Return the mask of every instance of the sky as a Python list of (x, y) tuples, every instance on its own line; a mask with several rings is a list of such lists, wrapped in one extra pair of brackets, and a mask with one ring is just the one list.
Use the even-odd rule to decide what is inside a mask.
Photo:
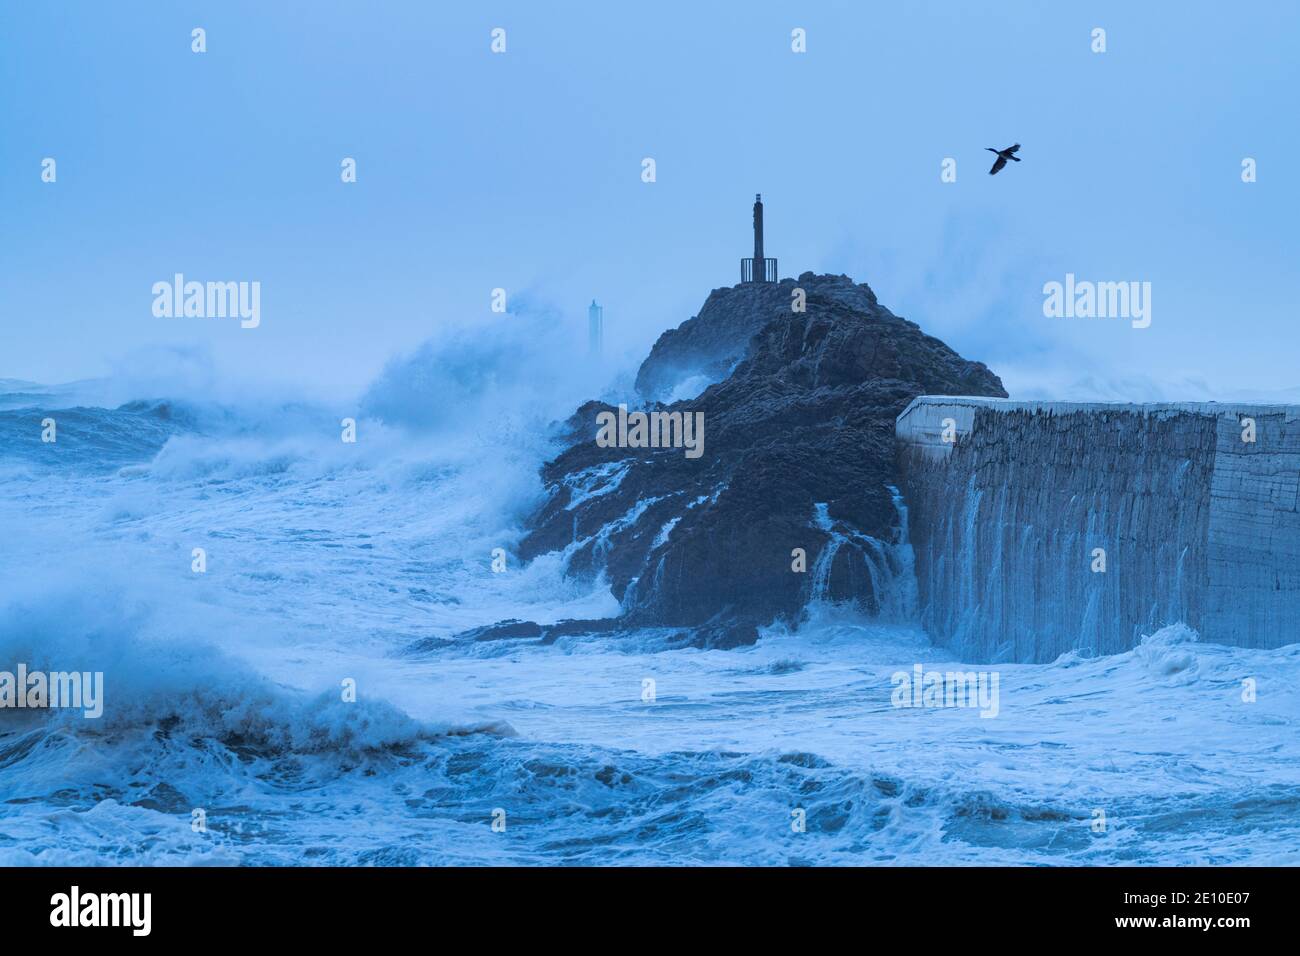
[[(229, 376), (309, 391), (362, 390), (388, 362), (442, 336), (496, 336), (511, 321), (581, 361), (588, 302), (604, 304), (609, 370), (634, 367), (660, 333), (696, 314), (711, 289), (739, 282), (739, 258), (750, 253), (752, 196), (764, 194), (767, 250), (787, 277), (806, 271), (844, 273), (870, 284), (884, 305), (1003, 375), (1014, 396), (1194, 399), (1300, 387), (1296, 332), (1300, 4), (1272, 0), (1229, 8), (1210, 3), (870, 2), (426, 2), (67, 2), (5, 5), (0, 38), (0, 377), (53, 382), (113, 375), (200, 354)], [(152, 285), (180, 273), (195, 281), (260, 281), (261, 324), (154, 316)], [(1082, 280), (1151, 282), (1151, 323), (1044, 316), (1044, 285), (1070, 273)], [(1016, 142), (1023, 161), (991, 177), (986, 149)], [(492, 289), (505, 288), (509, 314), (491, 314)], [(343, 158), (356, 159), (357, 182), (340, 182)], [(191, 51), (193, 28), (206, 30), (206, 53)], [(56, 159), (56, 182), (41, 181), (44, 158)], [(793, 29), (806, 31), (806, 53), (791, 51)], [(505, 53), (491, 51), (493, 28), (505, 29)], [(1244, 158), (1255, 159), (1257, 182), (1242, 182)], [(941, 181), (944, 159), (956, 159), (956, 182)], [(1092, 52), (1094, 28), (1106, 30), (1106, 52)], [(642, 181), (644, 158), (655, 159), (656, 181)]]

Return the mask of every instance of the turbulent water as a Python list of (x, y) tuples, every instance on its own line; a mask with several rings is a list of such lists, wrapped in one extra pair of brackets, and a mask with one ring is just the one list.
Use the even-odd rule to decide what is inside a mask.
[[(797, 629), (768, 629), (753, 648), (700, 652), (654, 630), (536, 643), (451, 641), (463, 629), (512, 617), (540, 621), (613, 615), (618, 607), (604, 584), (565, 582), (558, 556), (492, 573), (492, 551), (518, 540), (521, 518), (543, 493), (535, 468), (553, 450), (533, 427), (408, 431), (361, 416), (355, 445), (340, 441), (339, 414), (303, 404), (268, 409), (147, 399), (107, 408), (71, 394), (8, 382), (0, 396), (0, 668), (103, 671), (106, 709), (97, 721), (73, 711), (0, 709), (0, 864), (1300, 864), (1300, 644), (1263, 652), (1213, 644), (1174, 624), (1118, 656), (1001, 665), (998, 716), (965, 707), (894, 707), (896, 671), (960, 669), (896, 613), (890, 623), (815, 603)], [(44, 417), (56, 419), (57, 442), (40, 441)], [(206, 550), (206, 572), (192, 571), (193, 548)], [(1257, 700), (1242, 700), (1245, 679), (1254, 679)]]

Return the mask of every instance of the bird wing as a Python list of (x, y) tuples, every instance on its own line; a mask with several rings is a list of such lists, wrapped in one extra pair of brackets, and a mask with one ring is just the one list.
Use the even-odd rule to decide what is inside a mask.
[(994, 175), (1006, 165), (1007, 161), (1005, 157), (999, 155), (989, 172), (990, 175)]
[(1021, 145), (1017, 143), (1010, 147), (1004, 151), (1009, 154), (1013, 154), (1017, 152)]

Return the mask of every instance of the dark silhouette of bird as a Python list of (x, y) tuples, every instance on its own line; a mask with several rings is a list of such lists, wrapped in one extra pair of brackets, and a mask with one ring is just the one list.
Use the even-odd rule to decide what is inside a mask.
[(1014, 155), (1020, 148), (1020, 144), (1017, 143), (1010, 147), (1000, 150), (989, 148), (986, 149), (995, 153), (997, 158), (989, 172), (991, 176), (998, 172), (1006, 165), (1008, 160), (1019, 162), (1021, 160)]

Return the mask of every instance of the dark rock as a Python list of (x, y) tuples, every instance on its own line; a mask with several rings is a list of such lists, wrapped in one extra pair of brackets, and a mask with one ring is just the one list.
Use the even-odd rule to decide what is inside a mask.
[(404, 648), (400, 653), (411, 655), (430, 653), (453, 646), (457, 642), (453, 640), (430, 637), (413, 642)]
[(598, 633), (607, 633), (626, 626), (618, 617), (609, 619), (569, 619), (543, 626), (543, 635), (541, 643), (548, 645), (553, 643), (562, 636), (583, 635)]
[[(870, 289), (845, 277), (803, 275), (799, 279), (714, 290), (698, 316), (660, 337), (637, 377), (642, 394), (662, 399), (692, 375), (719, 379), (696, 398), (643, 409), (704, 413), (704, 453), (688, 459), (681, 448), (601, 448), (596, 444), (597, 414), (612, 407), (589, 401), (564, 426), (573, 444), (542, 471), (551, 496), (531, 518), (519, 551), (524, 561), (550, 551), (567, 551), (567, 573), (588, 576), (605, 575), (624, 610), (616, 625), (689, 627), (689, 644), (726, 648), (756, 641), (756, 625), (797, 617), (810, 595), (813, 563), (832, 535), (841, 540), (828, 572), (826, 597), (859, 602), (868, 612), (881, 608), (883, 596), (875, 593), (865, 558), (877, 542), (892, 541), (898, 518), (888, 486), (895, 484), (894, 419), (919, 394), (1006, 396), (999, 379), (981, 363), (967, 361), (911, 323), (880, 307)], [(791, 312), (791, 292), (798, 286), (807, 292), (806, 313)], [(806, 549), (809, 573), (791, 571), (793, 548)]]
[(475, 628), (457, 635), (458, 639), (464, 639), (480, 641), (527, 638), (539, 638), (543, 635), (541, 626), (533, 622), (512, 619), (491, 625)]
[(772, 318), (791, 315), (792, 292), (799, 288), (825, 302), (834, 302), (856, 310), (876, 314), (881, 320), (896, 319), (888, 310), (879, 306), (874, 294), (866, 284), (856, 284), (848, 277), (805, 273), (797, 279), (785, 279), (778, 283), (752, 283), (713, 289), (697, 316), (662, 334), (638, 372), (635, 388), (646, 399), (666, 400), (677, 385), (697, 376), (703, 376), (709, 383), (723, 380), (744, 356), (751, 339)]
[(537, 640), (540, 644), (549, 645), (564, 636), (604, 633), (627, 628), (626, 622), (618, 618), (603, 619), (568, 619), (547, 625), (515, 619), (506, 620), (460, 632), (449, 638), (424, 638), (408, 645), (403, 653), (407, 655), (415, 655), (437, 651), (467, 641), (514, 640)]

